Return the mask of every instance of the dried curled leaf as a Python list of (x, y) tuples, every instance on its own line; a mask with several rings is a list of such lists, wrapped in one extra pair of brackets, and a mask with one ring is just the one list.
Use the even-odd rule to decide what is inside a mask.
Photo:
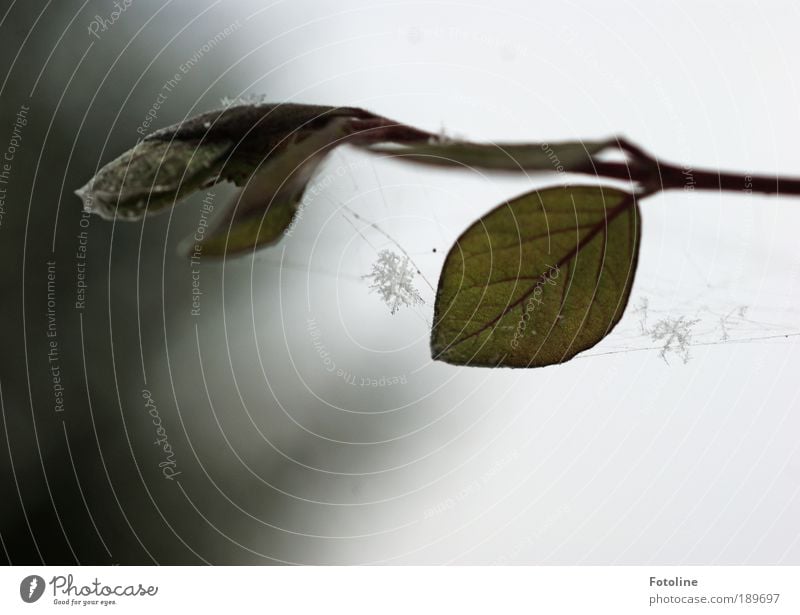
[(139, 219), (148, 213), (155, 213), (172, 206), (184, 197), (215, 181), (221, 169), (223, 155), (230, 147), (230, 142), (202, 143), (198, 140), (181, 141), (143, 141), (100, 169), (97, 175), (75, 193), (83, 200), (85, 210), (107, 219), (118, 217), (129, 220)]
[(186, 141), (201, 140), (205, 143), (230, 143), (232, 147), (222, 172), (222, 178), (233, 182), (240, 186), (247, 182), (254, 171), (266, 161), (281, 154), (290, 143), (323, 129), (332, 121), (338, 118), (373, 118), (372, 114), (361, 109), (350, 107), (337, 107), (288, 103), (282, 104), (238, 105), (201, 114), (185, 121), (156, 131), (145, 138), (151, 141)]
[(152, 133), (134, 147), (106, 165), (84, 186), (75, 192), (83, 200), (85, 209), (110, 220), (116, 216), (129, 221), (164, 210), (194, 192), (224, 179), (242, 186), (264, 162), (282, 155), (288, 144), (323, 129), (335, 118), (368, 118), (372, 115), (360, 109), (298, 104), (261, 104), (257, 105), (241, 105), (202, 114)]
[(476, 366), (540, 367), (563, 362), (601, 341), (620, 320), (628, 301), (637, 263), (641, 225), (634, 195), (613, 188), (585, 186), (547, 189), (528, 193), (494, 209), (467, 229), (456, 242), (445, 260), (436, 297), (431, 345), (434, 358), (453, 364)]

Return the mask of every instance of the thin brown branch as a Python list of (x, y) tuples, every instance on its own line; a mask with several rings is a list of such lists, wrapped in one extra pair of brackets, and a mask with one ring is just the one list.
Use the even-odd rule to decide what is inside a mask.
[(778, 176), (754, 175), (706, 169), (698, 169), (688, 166), (682, 167), (659, 160), (632, 143), (622, 138), (617, 140), (619, 148), (630, 156), (629, 162), (607, 162), (596, 160), (577, 172), (592, 175), (601, 178), (609, 178), (637, 183), (646, 191), (653, 192), (676, 189), (689, 190), (710, 190), (749, 193), (800, 195), (800, 178), (790, 178)]

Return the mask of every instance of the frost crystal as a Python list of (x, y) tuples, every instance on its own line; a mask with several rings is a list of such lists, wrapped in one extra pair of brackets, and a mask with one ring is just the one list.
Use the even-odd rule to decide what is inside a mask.
[(225, 95), (221, 100), (221, 104), (223, 108), (237, 107), (240, 106), (265, 104), (267, 101), (266, 95), (250, 93), (245, 95), (232, 98)]
[(391, 313), (395, 314), (402, 305), (410, 306), (424, 303), (418, 291), (414, 286), (413, 282), (416, 271), (412, 265), (408, 256), (401, 256), (386, 248), (380, 252), (377, 261), (373, 264), (371, 273), (361, 277), (371, 280), (370, 289), (379, 293), (384, 302), (389, 306)]
[(668, 352), (676, 353), (683, 361), (685, 365), (690, 359), (689, 348), (691, 344), (692, 327), (700, 321), (699, 319), (686, 320), (683, 316), (676, 319), (672, 318), (665, 319), (658, 322), (651, 328), (649, 332), (653, 341), (663, 341), (659, 354), (664, 361), (668, 362), (666, 356)]

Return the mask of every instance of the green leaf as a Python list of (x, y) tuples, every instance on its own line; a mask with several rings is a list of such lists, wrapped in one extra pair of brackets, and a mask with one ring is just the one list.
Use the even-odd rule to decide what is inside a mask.
[(634, 195), (609, 187), (575, 186), (530, 192), (496, 208), (466, 230), (451, 249), (445, 261), (436, 298), (431, 346), (433, 357), (452, 364), (478, 366), (536, 367), (564, 362), (602, 340), (620, 320), (628, 301), (638, 259), (641, 223)]
[(581, 168), (591, 168), (591, 157), (616, 142), (607, 141), (513, 144), (482, 144), (463, 141), (442, 141), (402, 146), (386, 145), (375, 145), (369, 148), (373, 152), (396, 156), (401, 160), (436, 166), (460, 166), (487, 170), (567, 172)]
[(159, 141), (143, 141), (100, 169), (97, 175), (75, 193), (83, 200), (85, 210), (97, 214), (106, 219), (120, 218), (130, 220), (140, 219), (147, 213), (155, 213), (174, 205), (177, 201), (211, 183), (215, 183), (221, 168), (221, 155), (230, 148), (230, 142), (202, 143), (197, 140), (167, 142)]
[(301, 203), (303, 194), (309, 181), (332, 148), (353, 132), (349, 118), (334, 118), (325, 127), (308, 134), (303, 133), (291, 138), (280, 154), (267, 159), (262, 168), (253, 174), (227, 211), (199, 245), (203, 255), (220, 256), (246, 252), (278, 242), (290, 225)]

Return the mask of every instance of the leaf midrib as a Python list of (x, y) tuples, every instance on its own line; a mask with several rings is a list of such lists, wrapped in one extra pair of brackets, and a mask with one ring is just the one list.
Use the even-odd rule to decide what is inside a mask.
[[(600, 232), (608, 227), (610, 223), (624, 211), (635, 204), (635, 198), (633, 194), (627, 194), (618, 205), (609, 210), (607, 215), (593, 225), (590, 231), (565, 255), (556, 263), (555, 267), (559, 268), (571, 262), (576, 255)], [(518, 298), (511, 303), (499, 314), (475, 331), (449, 344), (448, 351), (491, 328), (522, 303), (534, 292), (537, 285), (533, 285)]]

